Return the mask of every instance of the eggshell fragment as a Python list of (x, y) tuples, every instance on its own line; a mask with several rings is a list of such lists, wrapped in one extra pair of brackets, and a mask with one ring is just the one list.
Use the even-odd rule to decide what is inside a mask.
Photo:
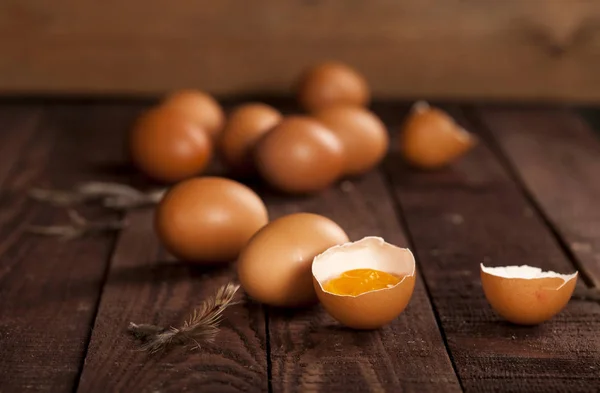
[[(346, 326), (356, 329), (376, 329), (391, 322), (405, 309), (411, 299), (415, 284), (415, 260), (412, 252), (408, 249), (398, 247), (388, 243), (379, 237), (366, 237), (358, 241), (347, 243), (332, 247), (315, 257), (312, 265), (313, 283), (319, 299), (326, 311), (335, 319)], [(373, 269), (397, 275), (402, 277), (401, 281), (393, 287), (366, 292), (356, 296), (334, 294), (324, 290), (323, 285), (329, 280), (338, 276), (346, 271), (364, 268)]]
[(297, 307), (309, 305), (318, 302), (312, 282), (311, 265), (315, 256), (334, 245), (348, 242), (348, 237), (342, 228), (330, 219), (320, 215), (309, 213), (296, 213), (279, 218), (271, 222), (252, 237), (241, 253), (237, 264), (239, 281), (242, 287), (249, 296), (258, 301), (273, 306)]
[(550, 271), (546, 272), (541, 269), (525, 265), (521, 266), (486, 267), (481, 263), (480, 268), (482, 285), (486, 298), (493, 309), (501, 316), (512, 323), (524, 325), (536, 325), (548, 320), (560, 312), (568, 303), (576, 285), (578, 272), (571, 274), (561, 274)]
[(343, 104), (361, 106), (367, 106), (370, 100), (370, 90), (366, 80), (358, 71), (346, 64), (336, 61), (327, 61), (315, 65), (306, 70), (299, 79), (297, 90), (298, 99), (300, 103), (307, 111), (312, 112), (334, 105)]
[(436, 169), (448, 165), (474, 147), (477, 141), (475, 137), (461, 127), (445, 112), (437, 108), (433, 108), (424, 102), (417, 102), (403, 125), (399, 139), (401, 155), (411, 165), (423, 169)]

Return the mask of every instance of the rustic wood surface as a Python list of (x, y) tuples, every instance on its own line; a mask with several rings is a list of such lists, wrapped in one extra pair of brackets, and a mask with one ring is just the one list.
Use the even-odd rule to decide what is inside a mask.
[[(418, 392), (461, 391), (460, 386), (449, 359), (423, 284), (419, 277), (410, 306), (394, 323), (375, 332), (359, 333), (341, 327), (319, 307), (299, 313), (289, 311), (269, 310), (269, 318), (273, 390), (277, 392), (304, 391), (342, 392), (389, 391)], [(388, 241), (403, 247), (409, 247), (406, 238), (396, 219), (396, 214), (383, 177), (379, 172), (373, 172), (360, 179), (343, 181), (338, 186), (312, 198), (266, 198), (272, 218), (301, 211), (306, 211), (325, 215), (335, 221), (346, 230), (351, 240), (357, 240), (365, 236), (380, 236)]]
[[(422, 274), (430, 287), (433, 301), (440, 314), (441, 326), (446, 335), (462, 381), (466, 391), (530, 391), (535, 392), (558, 391), (596, 391), (600, 385), (600, 337), (596, 331), (600, 318), (600, 304), (574, 301), (556, 318), (536, 328), (521, 328), (505, 323), (495, 315), (485, 300), (479, 278), (480, 263), (490, 266), (529, 264), (564, 273), (572, 273), (575, 268), (561, 250), (549, 230), (482, 140), (479, 146), (453, 167), (431, 174), (409, 170), (394, 153), (389, 156), (388, 170), (422, 266)], [(465, 127), (475, 132), (480, 130), (466, 122)]]
[(600, 141), (581, 117), (572, 116), (567, 110), (555, 111), (544, 109), (531, 110), (524, 113), (514, 109), (487, 108), (477, 112), (486, 127), (501, 146), (512, 169), (522, 180), (526, 188), (541, 207), (543, 213), (560, 234), (559, 238), (576, 258), (588, 281), (600, 290), (600, 210), (598, 206), (600, 199)]
[[(176, 262), (160, 246), (152, 230), (152, 209), (145, 208), (125, 214), (128, 226), (118, 234), (106, 234), (65, 241), (25, 233), (27, 224), (66, 224), (65, 210), (27, 199), (27, 191), (34, 186), (66, 188), (85, 180), (109, 180), (145, 184), (138, 174), (126, 165), (121, 146), (130, 122), (148, 102), (69, 102), (58, 105), (47, 102), (4, 103), (0, 108), (0, 354), (0, 391), (96, 392), (121, 391), (158, 392), (285, 392), (420, 391), (445, 392), (597, 392), (600, 388), (600, 303), (573, 299), (561, 314), (541, 326), (526, 328), (504, 323), (488, 306), (479, 282), (479, 265), (530, 264), (566, 273), (581, 268), (580, 291), (597, 282), (598, 217), (593, 203), (599, 195), (599, 143), (579, 116), (563, 108), (452, 107), (451, 113), (482, 140), (476, 149), (447, 169), (424, 173), (406, 166), (396, 152), (396, 135), (408, 106), (401, 104), (378, 104), (374, 108), (391, 130), (393, 147), (381, 168), (359, 178), (346, 180), (318, 195), (303, 198), (278, 196), (259, 184), (253, 184), (267, 204), (272, 218), (300, 210), (326, 214), (345, 228), (352, 239), (378, 234), (391, 242), (415, 250), (419, 280), (409, 307), (395, 322), (379, 330), (360, 333), (339, 327), (319, 306), (296, 312), (270, 309), (248, 300), (229, 309), (217, 341), (196, 352), (180, 347), (161, 355), (145, 353), (126, 331), (129, 322), (177, 325), (197, 303), (221, 284), (236, 278), (232, 267), (205, 269)], [(107, 211), (85, 206), (79, 210), (90, 219), (106, 218)], [(288, 100), (275, 102), (286, 114), (297, 110)]]
[(141, 211), (128, 214), (129, 228), (123, 231), (114, 253), (108, 278), (104, 291), (78, 392), (134, 391), (182, 391), (199, 388), (204, 392), (261, 392), (267, 390), (266, 347), (265, 338), (265, 318), (260, 306), (255, 304), (237, 305), (228, 310), (217, 341), (214, 345), (204, 345), (201, 351), (189, 351), (184, 348), (172, 351), (165, 355), (148, 353), (139, 350), (139, 343), (125, 333), (128, 323), (150, 323), (162, 326), (177, 326), (183, 322), (189, 312), (206, 297), (212, 295), (216, 289), (234, 278), (232, 269), (207, 270), (172, 261), (159, 246), (154, 236), (152, 222), (152, 211)]
[[(108, 108), (99, 113), (78, 107), (49, 107), (43, 109), (35, 134), (31, 136), (32, 119), (37, 116), (41, 108), (32, 108), (29, 112), (31, 119), (17, 123), (22, 125), (21, 129), (3, 129), (2, 136), (17, 135), (21, 132), (32, 140), (21, 151), (15, 168), (2, 186), (2, 206), (0, 212), (0, 351), (0, 392), (37, 391), (70, 391), (78, 380), (97, 306), (107, 262), (113, 243), (113, 235), (92, 237), (70, 242), (25, 233), (27, 225), (61, 225), (69, 222), (64, 210), (36, 203), (26, 197), (30, 187), (68, 187), (91, 176), (108, 180), (110, 176), (94, 173), (97, 165), (115, 157), (114, 141), (106, 136), (106, 126), (112, 127), (120, 121), (116, 113)], [(91, 218), (99, 212), (85, 208), (81, 213)], [(28, 113), (18, 110), (21, 117)], [(112, 119), (112, 125), (104, 119)]]
[(348, 62), (364, 72), (378, 96), (415, 99), (419, 97), (599, 101), (600, 97), (600, 77), (597, 71), (600, 66), (600, 4), (594, 0), (554, 0), (545, 2), (512, 0), (490, 1), (439, 0), (392, 2), (385, 0), (358, 1), (330, 0), (311, 0), (243, 2), (228, 0), (179, 1), (176, 6), (157, 0), (110, 2), (55, 0), (51, 2), (4, 0), (0, 8), (0, 93), (115, 94), (136, 94), (157, 93), (177, 87), (201, 86), (216, 94), (238, 94), (252, 92), (286, 93), (301, 70), (313, 62), (332, 58)]

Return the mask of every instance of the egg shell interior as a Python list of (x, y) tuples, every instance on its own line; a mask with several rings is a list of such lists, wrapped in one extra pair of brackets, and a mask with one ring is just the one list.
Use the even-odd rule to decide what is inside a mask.
[(540, 268), (530, 266), (526, 265), (516, 266), (487, 267), (481, 264), (481, 270), (485, 273), (504, 278), (516, 278), (529, 280), (543, 278), (559, 278), (563, 280), (563, 284), (556, 289), (558, 289), (567, 282), (576, 277), (578, 273), (576, 272), (572, 274), (562, 274), (551, 271), (544, 271)]
[[(345, 326), (356, 329), (376, 329), (391, 322), (400, 315), (409, 303), (413, 293), (416, 279), (414, 258), (410, 250), (401, 248), (387, 243), (380, 237), (367, 237), (353, 243), (347, 243), (332, 247), (315, 258), (312, 265), (313, 283), (321, 304), (332, 317)], [(361, 268), (373, 269), (402, 276), (401, 281), (393, 286), (377, 290), (367, 291), (358, 295), (340, 295), (323, 290), (323, 284), (346, 271)]]
[(552, 271), (546, 272), (539, 268), (524, 265), (520, 266), (486, 267), (481, 263), (481, 276), (483, 291), (491, 307), (501, 316), (512, 323), (524, 325), (534, 325), (545, 322), (560, 312), (568, 303), (576, 284), (577, 272), (572, 274), (560, 274)]
[[(323, 291), (329, 293), (323, 289), (323, 284), (347, 271), (357, 269), (372, 269), (398, 275), (403, 278), (395, 286), (399, 285), (409, 276), (413, 276), (415, 271), (414, 259), (410, 250), (397, 247), (387, 243), (381, 237), (366, 237), (356, 242), (344, 244), (332, 247), (315, 258), (312, 267), (313, 276), (317, 280)], [(351, 295), (338, 295), (356, 297)], [(391, 288), (384, 288), (379, 291)]]

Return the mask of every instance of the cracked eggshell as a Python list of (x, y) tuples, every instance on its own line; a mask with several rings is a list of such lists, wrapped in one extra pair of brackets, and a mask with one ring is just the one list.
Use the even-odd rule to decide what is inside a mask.
[(399, 139), (400, 145), (400, 151), (405, 161), (415, 167), (428, 170), (437, 169), (448, 165), (471, 150), (478, 142), (476, 137), (456, 123), (450, 115), (441, 109), (432, 107), (426, 102), (420, 101), (414, 105), (411, 112), (403, 125)]
[[(386, 242), (381, 237), (366, 237), (358, 241), (347, 243), (332, 247), (315, 257), (312, 265), (313, 283), (320, 301), (328, 313), (335, 319), (348, 327), (356, 329), (376, 329), (393, 321), (407, 306), (412, 296), (415, 284), (415, 260), (412, 252), (408, 249), (395, 246)], [(345, 271), (366, 268), (398, 275), (403, 277), (400, 282), (392, 287), (368, 292), (355, 296), (334, 294), (324, 290), (323, 285), (329, 280), (337, 277)]]
[(535, 325), (547, 321), (560, 312), (568, 303), (576, 285), (578, 272), (571, 274), (561, 274), (550, 271), (546, 272), (539, 268), (525, 265), (521, 266), (487, 267), (481, 264), (480, 268), (482, 285), (485, 296), (492, 308), (503, 318), (515, 324), (528, 325)]

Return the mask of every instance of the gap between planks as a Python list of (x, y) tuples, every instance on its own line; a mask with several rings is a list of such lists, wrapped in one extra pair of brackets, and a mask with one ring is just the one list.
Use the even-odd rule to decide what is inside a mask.
[[(387, 391), (462, 391), (449, 358), (431, 307), (421, 276), (418, 271), (418, 280), (411, 302), (405, 311), (389, 325), (370, 332), (361, 332), (343, 328), (328, 316), (320, 307), (302, 312), (275, 310), (269, 313), (269, 326), (271, 333), (271, 360), (273, 367), (273, 392), (309, 391), (340, 392)], [(358, 179), (343, 181), (337, 186), (316, 197), (300, 199), (286, 198), (271, 199), (270, 211), (273, 218), (296, 212), (307, 211), (328, 216), (346, 230), (351, 240), (357, 240), (368, 235), (381, 236), (391, 243), (406, 247), (406, 238), (396, 218), (396, 213), (384, 179), (379, 171), (374, 171)]]
[[(431, 304), (432, 310), (448, 355), (450, 361), (461, 389), (464, 391), (464, 385), (461, 378), (453, 355), (445, 332), (443, 326), (439, 311), (434, 302), (431, 290), (426, 280), (423, 279), (423, 284), (428, 297)], [(394, 205), (398, 219), (404, 231), (409, 247), (413, 250), (415, 250), (415, 243), (408, 228), (408, 224), (401, 206), (397, 198), (393, 198)], [(388, 192), (393, 196), (392, 180), (388, 172), (386, 177)], [(422, 263), (420, 258), (416, 255), (414, 255), (418, 270), (422, 270)]]
[(531, 108), (527, 110), (487, 107), (470, 107), (466, 112), (470, 120), (482, 130), (501, 161), (553, 234), (556, 240), (586, 283), (600, 291), (600, 215), (596, 206), (600, 198), (600, 140), (582, 117), (567, 109)]
[[(483, 141), (473, 151), (450, 167), (434, 172), (422, 172), (406, 167), (396, 151), (389, 155), (386, 168), (392, 179), (392, 187), (405, 215), (417, 255), (422, 261), (423, 276), (429, 286), (462, 381), (466, 391), (488, 391), (496, 389), (507, 391), (568, 391), (572, 389), (591, 391), (600, 378), (595, 371), (600, 367), (600, 341), (593, 332), (600, 322), (600, 309), (599, 305), (574, 301), (553, 320), (534, 328), (525, 328), (505, 323), (492, 312), (483, 295), (479, 279), (479, 262), (494, 265), (522, 262), (562, 271), (571, 267), (542, 220), (534, 214), (520, 190)], [(461, 117), (459, 111), (452, 109), (451, 113), (468, 129), (479, 131)], [(388, 123), (390, 127), (397, 128), (400, 124)]]
[[(225, 281), (235, 279), (235, 272), (230, 268), (211, 270), (176, 262), (166, 256), (154, 235), (149, 211), (130, 213), (131, 226), (122, 232), (114, 254), (99, 308), (78, 390), (83, 392), (115, 390), (172, 391), (201, 386), (204, 391), (294, 391), (304, 389), (324, 391), (392, 390), (398, 385), (409, 391), (461, 391), (420, 277), (411, 304), (398, 320), (377, 332), (356, 332), (340, 328), (320, 307), (296, 312), (270, 309), (263, 313), (263, 307), (247, 300), (246, 304), (230, 310), (216, 343), (205, 345), (202, 352), (191, 353), (179, 348), (159, 357), (136, 351), (137, 344), (124, 332), (129, 321), (165, 324), (179, 322), (193, 305)], [(309, 211), (326, 215), (340, 224), (354, 240), (367, 235), (379, 234), (400, 245), (405, 244), (404, 236), (396, 220), (391, 198), (380, 173), (376, 171), (358, 180), (344, 182), (317, 196), (306, 198), (281, 197), (262, 188), (258, 190), (268, 206), (271, 218), (299, 211)], [(285, 101), (283, 111), (292, 110)]]
[[(114, 141), (109, 135), (119, 136), (106, 131), (107, 122), (100, 119), (91, 125), (86, 117), (94, 111), (89, 106), (79, 107), (49, 105), (44, 107), (36, 135), (4, 184), (4, 196), (0, 214), (0, 230), (3, 234), (3, 251), (0, 257), (1, 278), (0, 297), (1, 322), (0, 349), (4, 355), (0, 358), (0, 369), (3, 376), (2, 390), (19, 391), (34, 388), (38, 391), (71, 391), (76, 381), (93, 320), (94, 308), (101, 286), (101, 280), (112, 240), (110, 236), (81, 239), (73, 242), (62, 242), (54, 238), (43, 238), (25, 233), (25, 226), (31, 224), (48, 225), (66, 222), (66, 216), (63, 210), (29, 200), (26, 195), (30, 187), (68, 187), (87, 178), (96, 168), (99, 157), (104, 162), (115, 156)], [(122, 120), (108, 107), (101, 107), (105, 118)], [(83, 214), (91, 218), (100, 213), (94, 209), (82, 208)]]
[[(458, 318), (462, 315), (476, 317), (474, 321), (481, 325), (486, 323), (489, 331), (483, 332), (488, 335), (488, 340), (482, 340), (475, 337), (467, 338), (465, 333), (469, 332), (468, 327), (462, 327), (456, 324), (456, 315), (452, 316), (453, 310), (447, 306), (448, 302), (444, 300), (444, 291), (440, 292), (439, 282), (440, 278), (436, 277), (436, 272), (431, 268), (436, 266), (436, 259), (426, 255), (422, 263), (423, 275), (427, 280), (433, 299), (440, 314), (440, 318), (445, 328), (450, 345), (456, 355), (457, 369), (466, 377), (467, 387), (477, 389), (491, 388), (502, 380), (480, 375), (468, 368), (468, 361), (477, 360), (482, 365), (495, 372), (503, 370), (515, 378), (522, 376), (519, 371), (500, 358), (489, 357), (499, 355), (506, 356), (521, 368), (534, 365), (534, 371), (545, 359), (538, 357), (545, 352), (547, 356), (555, 356), (555, 358), (547, 358), (550, 372), (554, 373), (555, 377), (559, 377), (571, 370), (569, 363), (564, 361), (570, 361), (569, 352), (562, 343), (558, 342), (555, 348), (548, 346), (553, 341), (547, 342), (545, 335), (549, 335), (551, 339), (556, 335), (554, 329), (568, 336), (569, 330), (565, 327), (570, 317), (575, 319), (574, 323), (586, 334), (591, 326), (597, 326), (598, 320), (598, 314), (593, 306), (576, 303), (569, 305), (565, 315), (546, 325), (536, 329), (523, 329), (507, 326), (499, 321), (483, 305), (482, 314), (479, 316), (471, 314), (478, 308), (473, 308), (481, 299), (480, 289), (476, 298), (478, 302), (470, 302), (472, 309), (462, 310), (458, 307)], [(442, 206), (465, 206), (454, 199), (466, 192), (467, 199), (471, 193), (479, 193), (490, 201), (489, 192), (495, 189), (508, 198), (507, 206), (500, 206), (507, 212), (518, 212), (520, 207), (528, 207), (528, 202), (518, 196), (519, 192), (514, 191), (515, 186), (512, 181), (507, 181), (503, 169), (498, 169), (498, 166), (484, 146), (459, 163), (453, 168), (431, 176), (406, 171), (401, 163), (395, 170), (394, 165), (398, 163), (395, 157), (391, 157), (391, 161), (386, 168), (391, 173), (391, 177), (396, 180), (392, 186), (401, 204), (407, 201), (413, 208), (405, 210), (407, 217), (408, 228), (414, 241), (417, 252), (422, 253), (426, 250), (435, 250), (440, 244), (452, 250), (452, 242), (460, 244), (460, 240), (469, 238), (462, 238), (463, 234), (454, 232), (448, 232), (446, 237), (439, 234), (433, 237), (426, 232), (429, 227), (420, 221), (433, 223), (432, 227), (440, 224), (438, 217), (446, 217), (442, 214), (436, 214)], [(525, 253), (525, 255), (535, 256), (539, 259), (547, 258), (549, 265), (564, 266), (564, 259), (559, 250), (554, 246), (548, 245), (546, 251), (542, 248), (534, 247), (530, 254)], [(310, 334), (315, 332), (311, 319), (320, 321), (327, 316), (307, 316), (296, 323), (300, 331), (296, 332), (292, 331), (291, 339), (302, 340), (309, 339), (316, 341)], [(538, 244), (548, 244), (548, 229), (538, 221), (537, 224), (531, 224), (529, 220), (536, 222), (535, 217), (527, 217), (528, 221), (518, 216), (517, 223), (521, 223), (533, 233)], [(312, 205), (315, 210), (321, 209), (323, 201), (317, 200), (310, 200), (304, 205), (296, 201), (290, 201), (284, 202), (274, 199), (271, 203), (283, 212), (292, 211), (301, 208), (310, 209)], [(587, 352), (584, 344), (571, 342), (578, 354), (594, 364), (598, 362), (597, 352), (591, 359), (596, 341), (591, 340)], [(509, 251), (493, 250), (498, 256), (506, 255), (516, 255), (520, 252), (521, 242), (518, 238), (510, 238)], [(185, 311), (181, 304), (167, 304), (167, 310), (160, 311), (159, 317), (171, 321), (169, 313), (181, 315)], [(480, 214), (475, 214), (482, 206), (480, 201), (474, 200), (474, 207), (469, 216), (463, 215), (464, 224), (470, 225), (472, 220), (488, 220)], [(587, 381), (593, 386), (595, 380), (584, 370), (574, 371), (573, 375), (581, 379), (573, 382), (577, 387), (586, 388), (581, 384)], [(134, 271), (122, 278), (118, 273), (116, 282), (111, 283), (118, 288), (119, 284), (127, 286), (129, 281), (140, 283), (141, 278), (137, 277)], [(168, 268), (162, 272), (168, 272), (167, 276), (179, 276), (179, 280), (185, 280), (191, 277), (197, 277), (198, 272), (190, 271), (177, 273), (177, 268), (170, 272)], [(515, 336), (522, 340), (521, 342), (528, 345), (525, 349), (519, 347), (504, 339), (511, 330), (516, 332)], [(541, 391), (544, 387), (548, 387), (547, 382), (528, 376), (531, 389)], [(161, 250), (146, 250), (149, 244), (155, 244), (156, 240), (150, 237), (148, 242), (141, 241), (142, 245), (147, 246), (135, 252), (142, 254), (146, 252), (155, 252), (154, 257), (161, 256)], [(454, 254), (451, 252), (443, 257), (449, 259), (451, 263), (460, 266), (461, 250), (454, 249)], [(299, 375), (293, 375), (291, 379), (311, 382), (306, 379), (315, 375), (305, 368), (301, 369)], [(152, 284), (165, 290), (159, 268), (159, 272), (150, 273)], [(102, 336), (102, 331), (97, 332), (95, 328), (92, 335), (100, 335), (100, 339), (105, 340), (107, 347), (116, 346), (115, 340), (110, 340), (114, 336), (106, 335)], [(93, 352), (88, 354), (89, 364), (87, 358), (82, 375), (82, 381), (85, 382), (85, 372), (94, 367)], [(97, 325), (102, 315), (102, 307), (108, 286), (111, 281), (110, 274), (98, 310)], [(450, 275), (443, 279), (452, 281), (449, 286), (456, 288), (454, 284), (463, 282), (463, 278)], [(272, 319), (276, 319), (285, 324), (289, 324), (292, 318), (287, 315), (273, 315)], [(190, 372), (184, 363), (183, 370), (171, 367), (170, 371), (174, 373), (174, 378), (178, 377), (180, 372)], [(478, 357), (477, 351), (473, 354), (469, 349), (469, 345), (479, 345), (478, 350), (483, 352), (484, 357)], [(132, 218), (144, 227), (144, 222), (149, 223), (132, 212)], [(156, 309), (140, 310), (138, 305), (138, 312), (146, 313), (145, 316), (153, 316)], [(366, 230), (358, 220), (359, 224), (352, 224), (355, 231)], [(473, 291), (472, 283), (467, 280), (464, 284), (466, 285), (466, 292)], [(142, 372), (163, 371), (158, 369), (146, 370), (143, 363), (140, 367)], [(180, 288), (179, 292), (187, 293), (190, 291), (194, 292), (193, 288)], [(507, 381), (505, 387), (524, 387), (521, 385), (510, 385), (513, 381)], [(318, 353), (319, 347), (309, 349), (317, 354), (308, 356), (314, 358)], [(482, 251), (476, 249), (474, 253), (470, 253), (470, 258), (476, 257), (477, 253)], [(418, 199), (429, 201), (434, 205), (422, 204)], [(516, 232), (525, 233), (528, 231), (521, 229), (517, 224)], [(369, 373), (365, 374), (377, 380), (382, 378)], [(112, 300), (118, 306), (120, 301), (118, 296)], [(452, 298), (457, 299), (456, 294), (446, 292)], [(487, 379), (487, 386), (477, 379)], [(566, 386), (561, 384), (562, 380), (558, 379), (557, 387)], [(566, 371), (560, 372), (558, 366), (563, 366)], [(355, 369), (349, 368), (346, 372), (355, 373)], [(360, 350), (360, 344), (355, 344), (353, 348)], [(366, 179), (374, 183), (366, 183), (373, 185), (378, 180)], [(152, 291), (153, 287), (145, 288), (145, 292)], [(139, 255), (134, 253), (134, 259), (139, 260)], [(443, 194), (445, 198), (438, 196), (431, 196), (435, 194)], [(445, 230), (444, 226), (449, 224), (442, 223), (441, 229)], [(235, 326), (227, 326), (228, 329), (234, 330)], [(108, 364), (108, 371), (115, 371)], [(118, 357), (112, 359), (117, 362), (121, 360)], [(117, 251), (113, 257), (113, 265), (116, 257)], [(82, 387), (86, 384), (79, 387), (81, 391), (86, 391)], [(266, 345), (261, 350), (266, 353)], [(157, 367), (156, 362), (149, 365)], [(326, 384), (321, 384), (323, 388), (327, 388)], [(355, 203), (351, 198), (349, 204)], [(343, 335), (339, 335), (344, 339), (348, 338)], [(405, 190), (397, 188), (401, 185)], [(118, 334), (125, 335), (122, 330)], [(487, 342), (487, 346), (482, 346), (484, 342)], [(170, 368), (173, 364), (166, 363)], [(492, 179), (486, 181), (486, 176)], [(331, 198), (331, 196), (325, 196), (322, 198)], [(502, 219), (495, 214), (496, 219)], [(226, 276), (231, 273), (223, 272)], [(61, 219), (54, 215), (54, 219)], [(144, 230), (148, 231), (147, 224)], [(135, 303), (136, 297), (131, 300)], [(282, 364), (289, 360), (284, 359)], [(336, 381), (327, 381), (331, 384)], [(379, 228), (384, 231), (391, 230)], [(463, 299), (462, 294), (458, 299)], [(127, 236), (123, 232), (122, 237)], [(443, 250), (437, 249), (438, 253)], [(265, 316), (263, 316), (263, 327)], [(288, 355), (283, 352), (284, 357)], [(469, 244), (469, 240), (464, 243)], [(292, 357), (292, 361), (297, 360)], [(348, 359), (345, 361), (355, 361)], [(364, 370), (359, 368), (359, 372)], [(275, 381), (275, 383), (284, 383)], [(446, 193), (450, 194), (449, 198)], [(486, 228), (485, 224), (482, 229)], [(163, 302), (168, 300), (162, 299)], [(427, 246), (429, 244), (434, 247)]]

